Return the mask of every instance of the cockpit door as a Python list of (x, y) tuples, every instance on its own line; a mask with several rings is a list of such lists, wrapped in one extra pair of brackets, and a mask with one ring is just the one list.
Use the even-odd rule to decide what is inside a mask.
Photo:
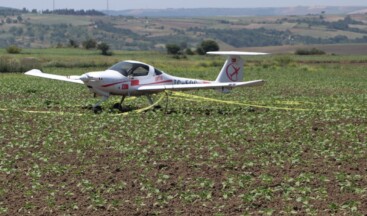
[(140, 64), (138, 66), (137, 64), (134, 68), (133, 67), (129, 73), (129, 76), (128, 76), (130, 80), (131, 86), (135, 86), (140, 85), (140, 80), (146, 78), (149, 74), (149, 66)]

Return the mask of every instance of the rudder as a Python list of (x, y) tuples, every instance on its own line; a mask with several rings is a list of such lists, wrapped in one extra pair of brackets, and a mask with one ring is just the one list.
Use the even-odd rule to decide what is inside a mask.
[(239, 82), (243, 81), (244, 75), (244, 60), (239, 56), (228, 56), (228, 57), (223, 66), (215, 82), (220, 83), (235, 82)]
[(215, 82), (219, 83), (238, 82), (242, 82), (244, 78), (244, 60), (240, 57), (242, 56), (255, 55), (267, 55), (267, 53), (251, 52), (247, 52), (227, 51), (218, 51), (214, 52), (209, 52), (206, 54), (215, 55), (223, 55), (228, 56), (228, 57), (223, 66)]

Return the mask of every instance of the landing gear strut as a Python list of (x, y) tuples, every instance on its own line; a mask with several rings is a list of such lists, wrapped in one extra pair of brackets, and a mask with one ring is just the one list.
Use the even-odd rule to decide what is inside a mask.
[[(151, 96), (150, 95), (146, 95), (147, 98), (149, 103), (151, 104), (149, 105), (153, 105), (154, 103), (154, 102)], [(159, 105), (157, 105), (153, 107), (155, 108), (153, 109), (159, 109), (163, 108)]]
[(102, 112), (102, 107), (99, 105), (101, 104), (109, 98), (108, 96), (102, 96), (102, 99), (94, 105), (93, 105), (92, 109), (94, 113), (98, 114)]
[(126, 96), (122, 96), (120, 103), (118, 103), (114, 104), (113, 108), (116, 109), (120, 110), (121, 112), (123, 107), (122, 104), (124, 101)]
[(146, 95), (147, 98), (149, 103), (151, 104), (149, 105), (153, 105), (154, 103), (154, 102), (151, 96), (150, 95)]

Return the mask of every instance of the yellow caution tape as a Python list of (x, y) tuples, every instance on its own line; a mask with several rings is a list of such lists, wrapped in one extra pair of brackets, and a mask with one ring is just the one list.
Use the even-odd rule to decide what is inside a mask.
[(0, 111), (6, 111), (21, 112), (25, 113), (40, 114), (51, 114), (64, 115), (68, 114), (72, 115), (81, 116), (85, 114), (75, 113), (66, 112), (56, 111), (42, 111), (26, 110), (21, 110), (15, 109), (13, 110), (0, 108)]
[(186, 100), (195, 101), (193, 100), (200, 101), (212, 101), (212, 102), (228, 104), (244, 106), (251, 107), (255, 107), (269, 109), (281, 110), (294, 111), (320, 111), (327, 112), (340, 111), (338, 110), (325, 110), (315, 109), (299, 108), (279, 107), (269, 106), (253, 104), (249, 104), (236, 101), (228, 101), (210, 98), (199, 96), (187, 94), (180, 92), (173, 92), (173, 96), (176, 98), (178, 98)]
[(275, 100), (277, 101), (273, 101), (278, 104), (291, 105), (295, 105), (310, 104), (315, 104), (314, 102), (298, 101), (285, 101)]
[(129, 112), (121, 113), (117, 115), (127, 115), (131, 113), (132, 112), (140, 113), (150, 109), (154, 107), (162, 101), (162, 100), (165, 96), (163, 93), (162, 95), (156, 102), (149, 106), (141, 109), (136, 110)]
[[(181, 92), (171, 92), (171, 97), (183, 100), (198, 102), (203, 101), (209, 101), (213, 102), (220, 103), (250, 107), (255, 107), (267, 109), (283, 110), (290, 111), (316, 111), (325, 112), (346, 111), (350, 109), (333, 110), (331, 109), (323, 110), (319, 109), (303, 108), (278, 107), (246, 103), (235, 101), (229, 101), (210, 98), (199, 96), (188, 94)], [(66, 114), (79, 116), (86, 115), (79, 113), (62, 112), (52, 111), (42, 111), (20, 110), (11, 110), (11, 111), (20, 112), (40, 114), (51, 114), (66, 115)], [(140, 113), (150, 109), (159, 104), (167, 94), (162, 94), (162, 96), (153, 104), (147, 107), (135, 110), (129, 112), (119, 113), (116, 115), (127, 115), (131, 113)], [(293, 105), (310, 104), (316, 104), (312, 102), (288, 101), (275, 101), (276, 103), (283, 104)], [(6, 109), (0, 108), (0, 111), (9, 111), (11, 109)], [(128, 100), (133, 100), (136, 98), (134, 97)], [(353, 110), (358, 110), (357, 108)]]
[[(86, 115), (81, 113), (76, 113), (57, 111), (41, 111), (27, 110), (23, 110), (13, 109), (15, 110), (0, 108), (0, 111), (10, 111), (27, 113), (36, 114), (47, 114), (66, 115), (70, 115), (81, 116)], [(161, 102), (161, 101), (165, 96), (163, 93), (162, 96), (153, 104), (147, 107), (132, 111), (119, 114), (120, 115), (127, 115), (131, 113), (132, 112), (140, 113), (150, 109), (157, 105), (157, 104)], [(136, 99), (136, 97), (132, 97), (132, 98), (128, 100), (132, 100)]]

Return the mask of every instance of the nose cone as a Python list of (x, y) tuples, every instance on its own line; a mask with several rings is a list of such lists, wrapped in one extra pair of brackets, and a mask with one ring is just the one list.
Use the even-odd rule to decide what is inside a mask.
[(90, 76), (87, 75), (89, 74), (83, 74), (82, 77), (81, 75), (79, 79), (83, 81), (84, 82), (88, 82), (90, 80)]
[(102, 80), (103, 80), (102, 73), (98, 72), (88, 72), (88, 73), (81, 75), (79, 79), (83, 81), (84, 82), (98, 82)]

